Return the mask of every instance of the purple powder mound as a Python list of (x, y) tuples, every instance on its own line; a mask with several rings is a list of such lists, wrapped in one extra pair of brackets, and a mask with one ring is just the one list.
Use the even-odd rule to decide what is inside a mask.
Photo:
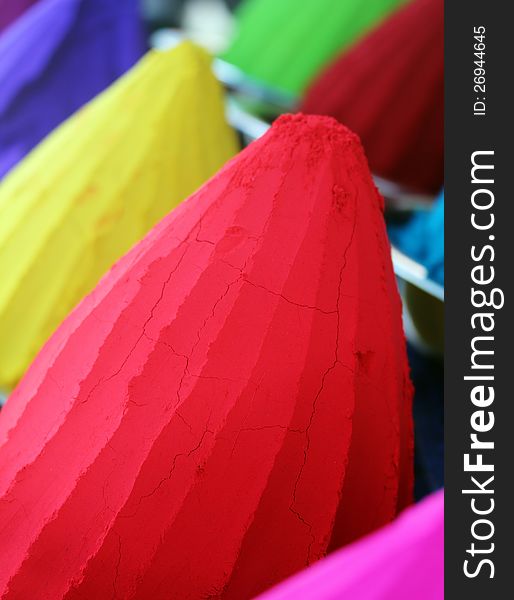
[(146, 50), (144, 30), (139, 13), (138, 0), (41, 0), (21, 17), (0, 36), (0, 179), (49, 133), (83, 105), (107, 87), (133, 65)]
[(0, 33), (12, 23), (31, 6), (38, 0), (0, 0)]
[(444, 598), (444, 496), (442, 491), (434, 494), (415, 507), (408, 509), (392, 524), (372, 535), (334, 554), (261, 596), (258, 600), (300, 600), (312, 598), (319, 600), (339, 600), (343, 598), (365, 600), (429, 600)]

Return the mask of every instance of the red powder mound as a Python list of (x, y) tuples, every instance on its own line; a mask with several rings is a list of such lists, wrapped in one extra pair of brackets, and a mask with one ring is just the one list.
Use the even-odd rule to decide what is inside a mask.
[(350, 51), (344, 54), (326, 70), (308, 91), (301, 108), (305, 112), (333, 116), (357, 132), (361, 138), (372, 169), (375, 173), (388, 179), (426, 191), (437, 192), (443, 184), (444, 108), (444, 0), (415, 0), (397, 12)]
[(53, 335), (9, 401), (0, 419), (0, 594), (3, 599), (31, 598), (36, 588), (40, 599), (159, 599), (248, 598), (323, 556), (329, 546), (349, 541), (391, 520), (410, 499), (412, 484), (411, 388), (408, 376), (400, 309), (382, 215), (382, 201), (373, 185), (358, 138), (329, 117), (285, 116), (163, 221), (111, 271)]

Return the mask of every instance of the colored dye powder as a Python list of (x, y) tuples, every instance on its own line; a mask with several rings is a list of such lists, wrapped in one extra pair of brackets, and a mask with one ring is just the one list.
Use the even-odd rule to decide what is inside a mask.
[(298, 95), (337, 52), (349, 46), (406, 0), (346, 0), (342, 1), (326, 0), (280, 0), (246, 0), (239, 8), (235, 35), (223, 58), (241, 69), (248, 75), (266, 84)]
[(414, 259), (426, 267), (429, 277), (441, 285), (444, 285), (444, 196), (442, 193), (430, 211), (417, 213), (407, 224), (401, 226), (389, 226), (389, 233), (392, 243), (408, 256)]
[(50, 136), (0, 184), (0, 271), (3, 277), (0, 292), (0, 387), (10, 387), (20, 378), (41, 346), (74, 306), (95, 286), (101, 276), (164, 215), (203, 183), (238, 150), (235, 135), (225, 121), (222, 91), (211, 71), (210, 60), (203, 51), (187, 43), (167, 52), (151, 52), (128, 74), (64, 124)]
[(0, 550), (2, 557), (0, 594), (6, 599), (28, 597), (36, 585), (42, 597), (167, 599), (172, 598), (249, 598), (323, 556), (329, 544), (340, 545), (390, 521), (412, 496), (412, 452), (411, 393), (398, 297), (383, 218), (383, 203), (372, 182), (358, 137), (327, 117), (286, 116), (278, 120), (264, 137), (249, 146), (204, 186), (169, 215), (124, 257), (65, 321), (44, 348), (0, 414)]
[(399, 11), (331, 65), (309, 89), (300, 109), (307, 113), (331, 115), (352, 129), (360, 136), (373, 173), (391, 180), (424, 191), (436, 193), (443, 185), (444, 113), (444, 13), (443, 0), (416, 0)]
[(0, 0), (0, 33), (15, 21), (29, 8), (39, 0)]
[(327, 600), (353, 599), (358, 600), (431, 600), (444, 598), (444, 492), (438, 492), (401, 515), (397, 521), (373, 535), (339, 552), (260, 597), (259, 600), (302, 600), (306, 599)]
[(0, 36), (0, 179), (57, 126), (108, 86), (137, 62), (146, 50), (143, 27), (139, 15), (138, 0), (42, 0)]

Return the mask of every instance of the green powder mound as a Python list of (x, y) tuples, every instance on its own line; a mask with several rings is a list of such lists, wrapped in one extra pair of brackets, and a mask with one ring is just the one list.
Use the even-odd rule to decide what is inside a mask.
[(300, 94), (321, 69), (339, 52), (354, 42), (406, 0), (245, 0), (241, 5), (237, 14), (236, 32), (228, 49), (221, 57), (238, 67), (251, 77), (276, 88), (295, 94)]

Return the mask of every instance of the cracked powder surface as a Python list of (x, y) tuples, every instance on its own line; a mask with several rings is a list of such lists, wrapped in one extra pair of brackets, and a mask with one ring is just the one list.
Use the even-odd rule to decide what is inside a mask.
[(3, 275), (0, 290), (0, 387), (10, 388), (19, 380), (40, 348), (71, 310), (97, 283), (110, 267), (175, 206), (200, 186), (237, 152), (236, 136), (225, 121), (222, 91), (211, 70), (210, 58), (199, 48), (187, 41), (168, 51), (151, 51), (128, 74), (70, 119), (51, 135), (0, 184), (0, 271)]
[(37, 583), (39, 598), (248, 599), (325, 555), (329, 548), (338, 547), (390, 521), (410, 500), (412, 492), (412, 453), (411, 392), (401, 320), (401, 311), (383, 219), (383, 202), (373, 184), (358, 137), (329, 117), (281, 116), (266, 135), (244, 150), (196, 193), (180, 205), (125, 256), (71, 314), (42, 350), (0, 415), (0, 594), (4, 599), (26, 597)]
[(261, 596), (257, 600), (297, 600), (301, 599), (332, 600), (350, 599), (355, 600), (391, 599), (398, 600), (432, 600), (444, 598), (444, 492), (441, 490), (424, 499), (413, 507), (407, 510), (391, 524), (382, 528), (377, 532), (341, 550)]

